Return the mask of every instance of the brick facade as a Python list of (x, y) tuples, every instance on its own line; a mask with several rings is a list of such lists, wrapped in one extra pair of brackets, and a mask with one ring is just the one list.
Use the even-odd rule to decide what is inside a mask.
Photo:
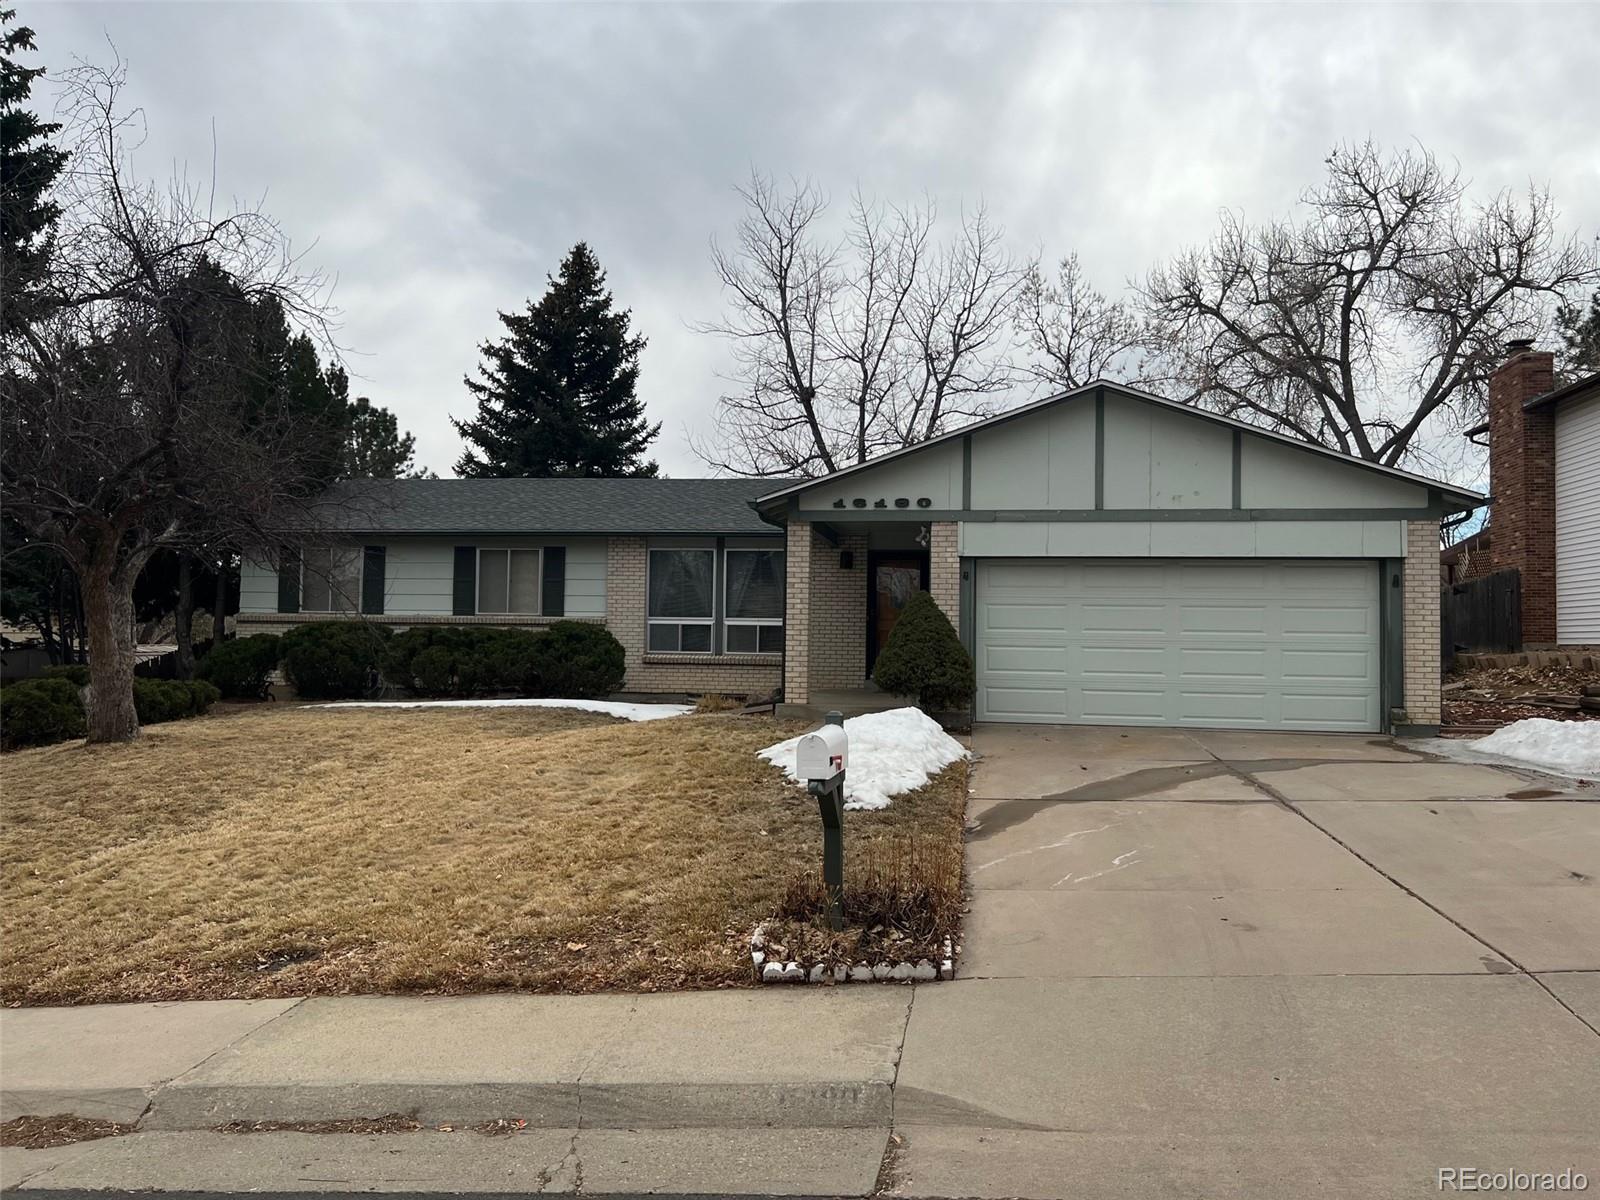
[(1517, 569), (1521, 574), (1522, 635), (1525, 645), (1553, 645), (1556, 639), (1554, 432), (1554, 407), (1525, 411), (1523, 404), (1554, 389), (1554, 355), (1518, 347), (1490, 379), (1488, 404), (1491, 487), (1493, 495), (1490, 552), (1493, 570)]
[(801, 705), (809, 703), (811, 630), (811, 560), (815, 537), (809, 522), (791, 518), (786, 527), (786, 584), (784, 698), (786, 704)]
[[(812, 562), (809, 609), (811, 620), (810, 661), (810, 686), (815, 689), (860, 688), (866, 679), (866, 651), (868, 580), (868, 540), (865, 534), (841, 534), (836, 547), (814, 533), (811, 548)], [(843, 553), (851, 555), (852, 566), (846, 570), (839, 565)]]
[(1406, 523), (1406, 554), (1402, 589), (1403, 655), (1402, 682), (1406, 723), (1413, 725), (1439, 725), (1441, 718), (1441, 661), (1439, 527), (1437, 520), (1415, 520)]
[(776, 656), (742, 655), (716, 656), (648, 653), (646, 649), (647, 583), (648, 559), (646, 538), (613, 536), (608, 542), (605, 623), (624, 648), (626, 666), (625, 691), (649, 694), (711, 694), (750, 695), (771, 692), (780, 682), (781, 666)]
[(959, 525), (955, 522), (935, 522), (930, 525), (929, 564), (929, 592), (954, 627), (960, 629), (960, 596), (961, 588), (959, 550)]

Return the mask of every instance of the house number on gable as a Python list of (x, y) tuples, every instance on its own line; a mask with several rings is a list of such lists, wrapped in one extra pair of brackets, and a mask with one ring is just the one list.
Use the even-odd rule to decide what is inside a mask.
[[(886, 498), (868, 499), (860, 496), (849, 501), (848, 506), (844, 499), (836, 499), (831, 507), (838, 509), (849, 507), (860, 509), (870, 507), (880, 509), (891, 507), (903, 509), (911, 507), (913, 500), (905, 497), (894, 498), (892, 501)], [(926, 509), (932, 506), (932, 498), (920, 497), (913, 502), (917, 508)]]

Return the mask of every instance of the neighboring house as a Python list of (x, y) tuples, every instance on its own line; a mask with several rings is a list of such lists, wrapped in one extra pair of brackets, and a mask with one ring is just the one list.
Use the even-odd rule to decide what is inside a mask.
[[(978, 720), (1370, 731), (1429, 728), (1439, 723), (1439, 519), (1481, 505), (1484, 497), (1104, 382), (1050, 398), (817, 480), (427, 480), (365, 485), (390, 497), (378, 517), (344, 516), (349, 547), (336, 553), (340, 590), (392, 625), (445, 622), (536, 625), (560, 616), (603, 620), (626, 648), (630, 692), (762, 692), (781, 682), (789, 705), (839, 702), (838, 692), (861, 689), (902, 605), (919, 587), (929, 590), (957, 627), (976, 662)], [(279, 628), (340, 605), (311, 572), (289, 572), (281, 586), (271, 567), (250, 563), (242, 592), (240, 630)]]
[(1517, 570), (1520, 574), (1522, 642), (1529, 647), (1600, 645), (1600, 375), (1593, 375), (1556, 389), (1553, 354), (1533, 350), (1529, 341), (1511, 342), (1509, 357), (1490, 379), (1488, 421), (1465, 432), (1472, 439), (1488, 434), (1491, 504), (1485, 567), (1491, 571)]

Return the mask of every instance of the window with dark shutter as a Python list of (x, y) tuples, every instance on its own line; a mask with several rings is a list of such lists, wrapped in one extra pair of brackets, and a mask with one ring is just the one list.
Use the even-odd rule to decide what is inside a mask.
[(476, 611), (476, 584), (477, 553), (475, 546), (458, 546), (454, 548), (453, 597), (453, 615), (474, 615)]
[(544, 616), (564, 616), (566, 548), (559, 546), (546, 546), (543, 551), (543, 570), (541, 611)]
[(384, 610), (386, 560), (386, 546), (364, 546), (361, 591), (361, 611), (365, 614), (382, 615)]
[(278, 586), (277, 609), (278, 613), (298, 613), (300, 608), (301, 557), (298, 548), (284, 546), (280, 550), (278, 556), (277, 578)]

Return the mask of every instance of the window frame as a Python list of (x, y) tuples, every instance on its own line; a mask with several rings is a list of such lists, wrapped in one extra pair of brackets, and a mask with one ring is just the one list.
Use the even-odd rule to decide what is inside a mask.
[[(726, 545), (729, 539), (717, 538), (704, 541), (686, 540), (681, 544), (648, 545), (646, 554), (644, 615), (645, 621), (644, 654), (688, 656), (708, 659), (740, 657), (782, 658), (784, 649), (760, 651), (760, 628), (784, 628), (787, 614), (776, 618), (729, 618), (728, 613), (728, 554), (743, 552), (779, 554), (787, 564), (787, 547), (781, 541), (774, 545)], [(709, 553), (712, 557), (711, 615), (707, 617), (651, 617), (651, 554), (686, 552)], [(734, 626), (757, 628), (757, 650), (730, 651), (727, 646), (727, 631)], [(682, 650), (682, 626), (710, 627), (709, 647), (704, 650)], [(656, 626), (678, 626), (677, 650), (652, 647), (651, 633)]]
[[(509, 546), (477, 545), (475, 549), (473, 615), (496, 617), (538, 617), (543, 615), (544, 546), (517, 545)], [(516, 551), (532, 552), (536, 555), (535, 590), (537, 611), (529, 613), (511, 611), (511, 554)], [(483, 584), (482, 556), (485, 552), (504, 553), (507, 557), (505, 580), (505, 608), (497, 612), (485, 612), (481, 607)]]
[[(711, 657), (718, 654), (717, 626), (719, 617), (718, 606), (718, 573), (720, 566), (719, 546), (713, 544), (691, 544), (674, 546), (647, 546), (645, 581), (646, 585), (645, 606), (646, 631), (645, 636), (645, 653), (701, 655)], [(659, 553), (680, 553), (684, 552), (711, 554), (712, 565), (711, 612), (706, 618), (656, 617), (651, 615), (652, 556)], [(685, 625), (710, 627), (709, 647), (704, 650), (682, 650), (682, 629)], [(678, 626), (677, 649), (656, 649), (651, 646), (651, 631), (656, 626)]]
[[(732, 576), (729, 566), (729, 556), (737, 554), (759, 554), (778, 555), (787, 567), (786, 547), (780, 545), (769, 547), (745, 546), (729, 546), (722, 549), (722, 627), (724, 652), (732, 654), (752, 654), (779, 655), (783, 653), (783, 649), (764, 651), (760, 649), (760, 630), (764, 628), (783, 628), (786, 622), (786, 615), (781, 615), (775, 618), (758, 618), (736, 617), (731, 615), (731, 599), (729, 592)], [(734, 627), (756, 629), (756, 650), (733, 651), (727, 649), (727, 632)], [(780, 588), (784, 587), (784, 581), (780, 578)]]
[[(302, 545), (299, 551), (300, 569), (299, 594), (296, 606), (299, 612), (332, 615), (361, 615), (365, 570), (365, 548), (361, 546), (348, 547), (335, 545), (309, 546)], [(350, 607), (336, 607), (339, 596), (335, 594), (333, 555), (346, 551), (353, 556), (355, 565), (353, 595), (344, 597)], [(306, 604), (308, 579), (318, 579), (327, 587), (329, 608), (312, 608)], [(326, 551), (330, 557), (327, 577), (319, 577), (309, 570), (309, 556), (316, 551)]]

